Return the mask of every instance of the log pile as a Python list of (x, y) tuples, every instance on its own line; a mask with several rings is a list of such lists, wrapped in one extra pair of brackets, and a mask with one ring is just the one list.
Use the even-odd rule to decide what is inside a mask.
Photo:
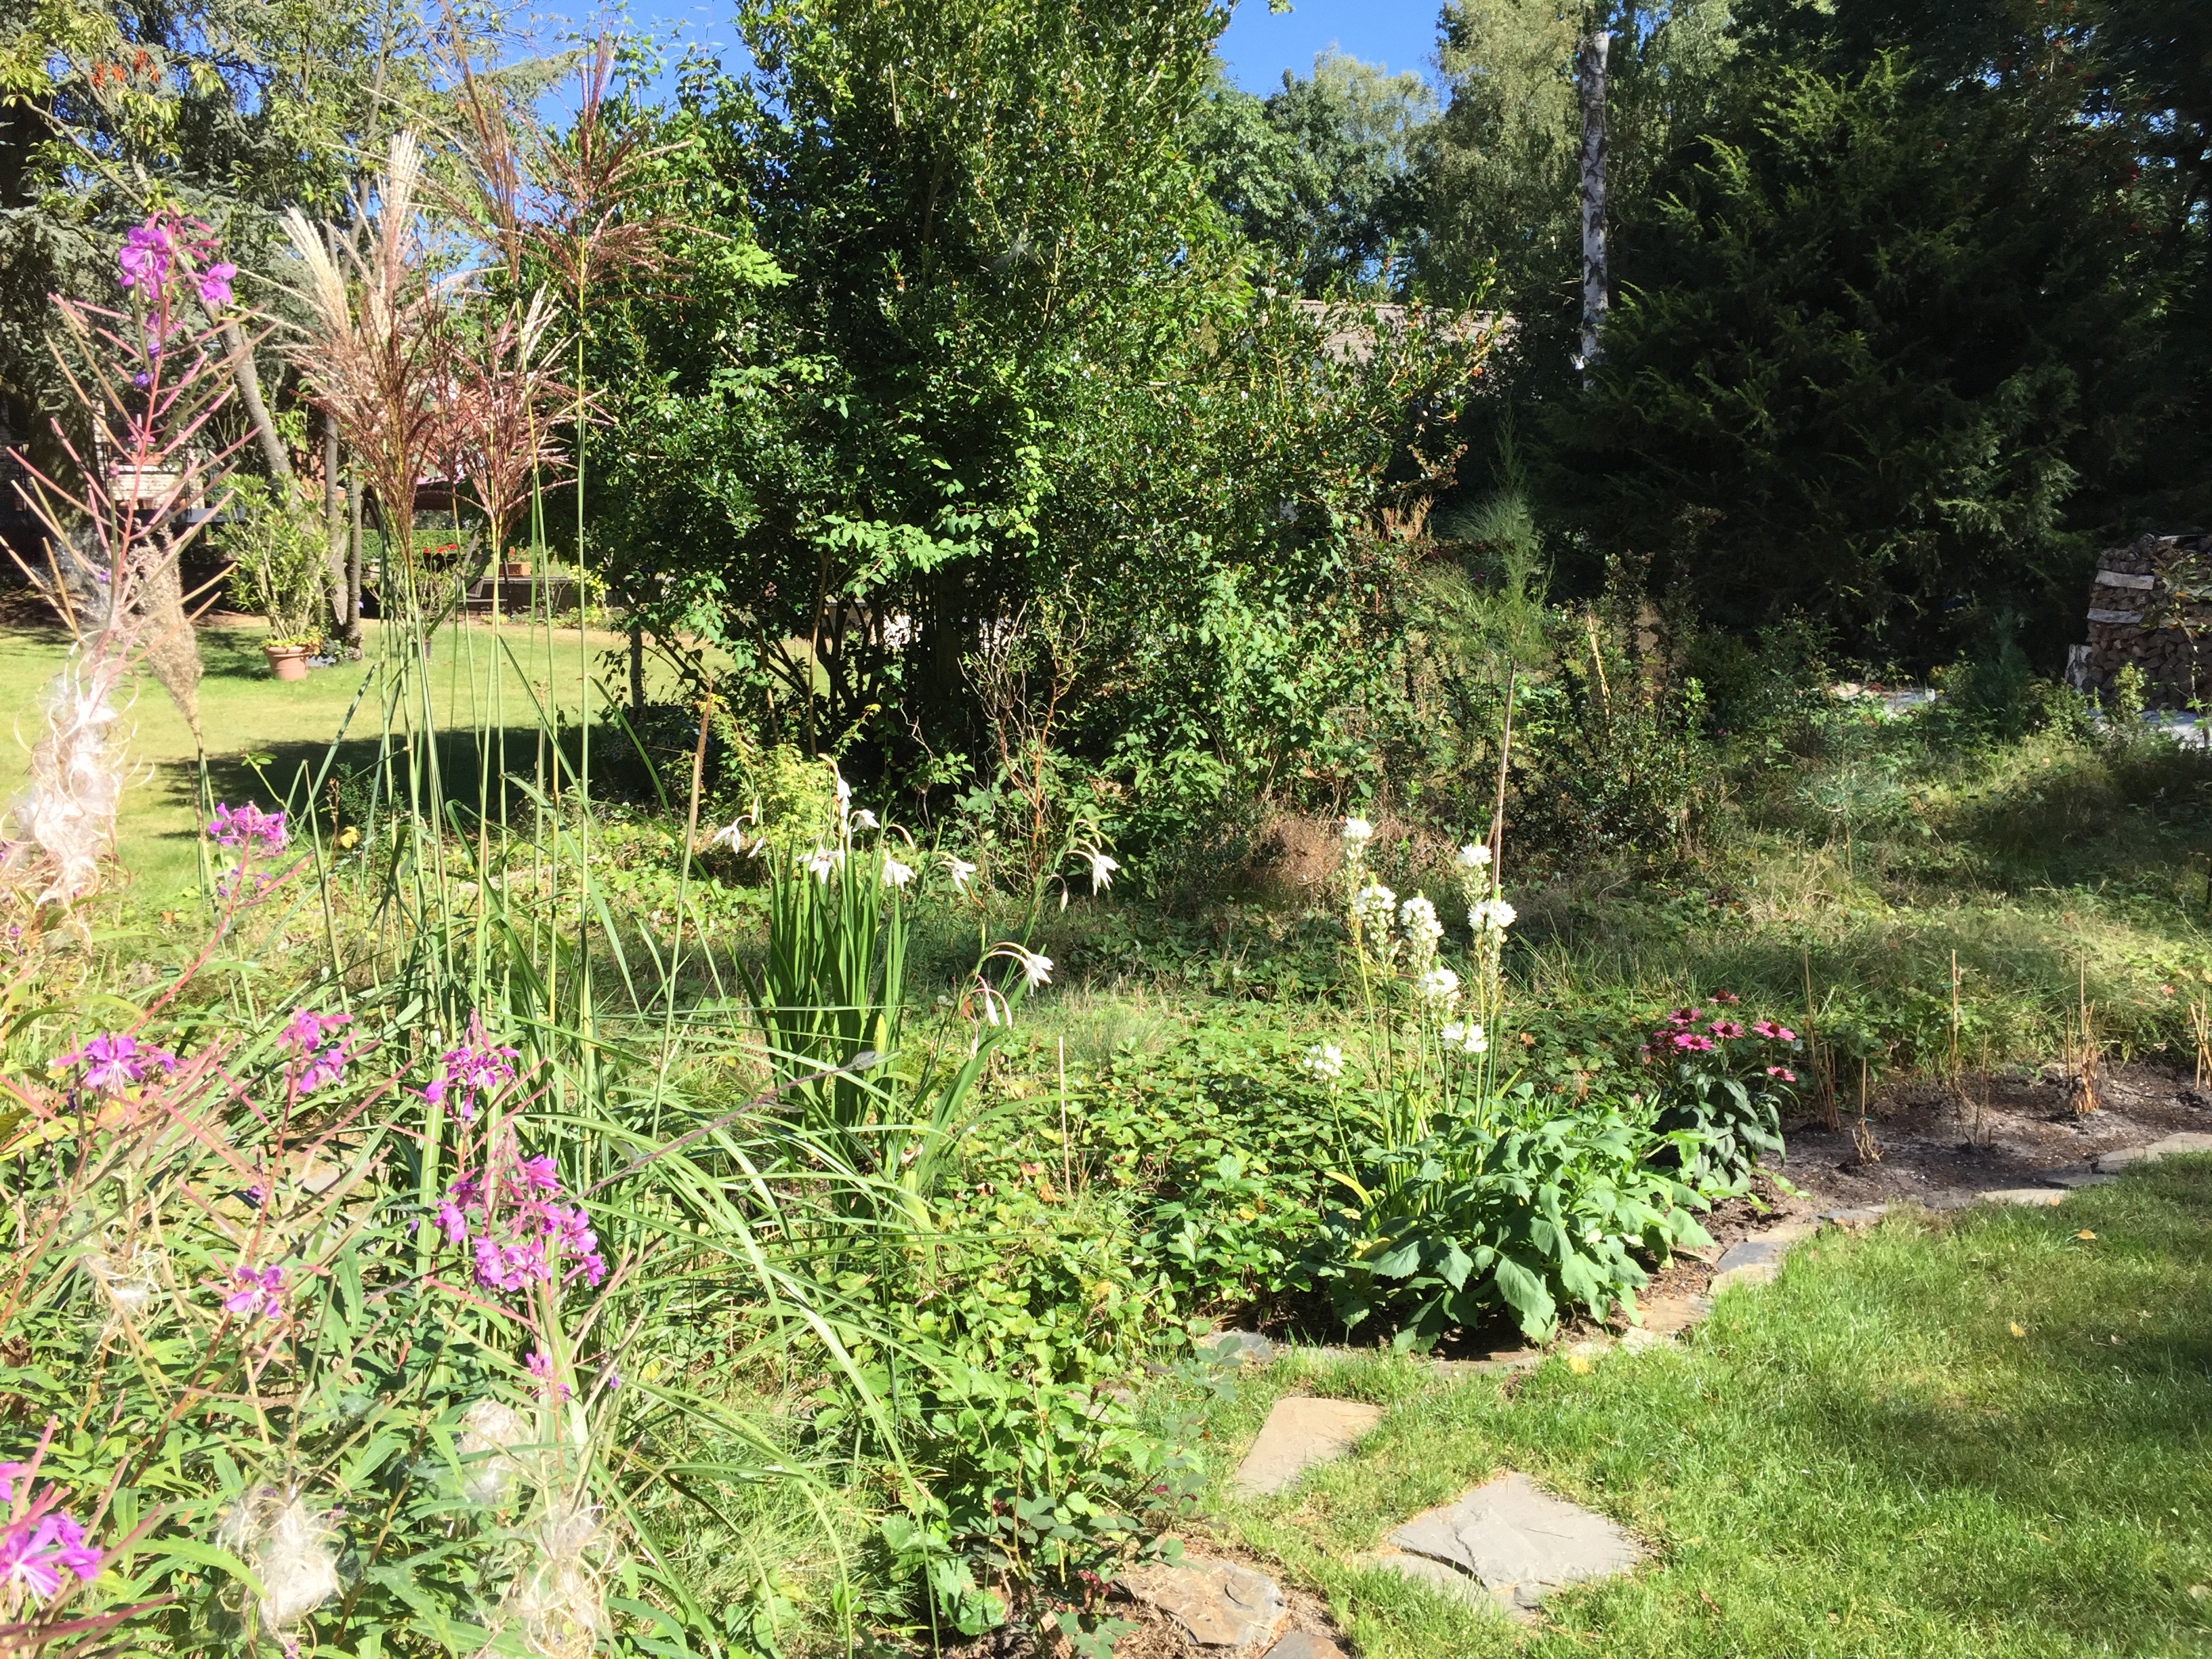
[(2076, 649), (2069, 677), (2084, 690), (2106, 691), (2123, 668), (2133, 664), (2143, 672), (2149, 702), (2158, 706), (2185, 706), (2212, 695), (2212, 535), (2157, 536), (2146, 534), (2124, 548), (2108, 550), (2100, 556), (2087, 613), (2088, 644)]

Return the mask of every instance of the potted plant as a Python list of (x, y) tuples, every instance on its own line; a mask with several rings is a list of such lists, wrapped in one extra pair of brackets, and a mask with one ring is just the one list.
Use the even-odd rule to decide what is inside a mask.
[(264, 642), (263, 652), (275, 678), (282, 681), (305, 680), (308, 671), (308, 659), (319, 650), (322, 642), (320, 635), (308, 635), (296, 637), (272, 637)]
[(319, 647), (331, 613), (326, 606), (331, 555), (319, 515), (304, 495), (286, 486), (250, 477), (234, 477), (230, 480), (230, 514), (220, 538), (224, 552), (234, 562), (234, 593), (266, 619), (270, 633), (263, 648), (272, 673), (282, 681), (304, 679), (309, 656)]

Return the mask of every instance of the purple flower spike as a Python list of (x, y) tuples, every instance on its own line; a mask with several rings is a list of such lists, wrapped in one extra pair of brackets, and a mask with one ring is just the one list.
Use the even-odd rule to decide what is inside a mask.
[(249, 853), (262, 850), (271, 855), (283, 852), (288, 838), (283, 811), (268, 813), (250, 803), (235, 808), (219, 804), (206, 832), (223, 848)]
[(175, 1071), (176, 1060), (173, 1052), (142, 1044), (126, 1034), (103, 1034), (90, 1040), (80, 1049), (62, 1056), (52, 1063), (58, 1067), (82, 1066), (84, 1085), (105, 1092), (113, 1092), (140, 1084), (156, 1071), (165, 1076)]
[(478, 1014), (473, 1014), (463, 1044), (445, 1052), (441, 1058), (442, 1072), (419, 1091), (425, 1100), (438, 1106), (451, 1103), (464, 1123), (474, 1121), (479, 1093), (494, 1093), (514, 1082), (516, 1073), (514, 1062), (520, 1058), (518, 1049), (492, 1044)]

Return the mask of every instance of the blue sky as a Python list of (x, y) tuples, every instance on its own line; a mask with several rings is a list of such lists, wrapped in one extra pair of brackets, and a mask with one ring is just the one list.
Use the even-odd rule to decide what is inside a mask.
[[(1382, 61), (1393, 71), (1413, 70), (1432, 74), (1438, 0), (1297, 0), (1288, 15), (1269, 14), (1265, 0), (1241, 0), (1218, 46), (1237, 84), (1259, 94), (1279, 87), (1285, 69), (1309, 73), (1315, 53), (1334, 46), (1368, 61)], [(672, 30), (680, 46), (703, 45), (734, 57), (730, 5), (724, 0), (631, 0), (626, 9), (631, 26), (664, 35)], [(615, 9), (591, 0), (538, 0), (533, 9), (549, 28), (587, 27)]]

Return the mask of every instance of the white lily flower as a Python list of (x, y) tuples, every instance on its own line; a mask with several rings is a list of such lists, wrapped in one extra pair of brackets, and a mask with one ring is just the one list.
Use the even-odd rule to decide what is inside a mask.
[(852, 793), (851, 786), (842, 775), (833, 770), (834, 791), (841, 814), (848, 809)]
[(830, 874), (842, 861), (842, 853), (818, 846), (805, 862), (805, 869), (825, 886)]
[(1084, 854), (1091, 863), (1091, 880), (1094, 890), (1103, 891), (1109, 888), (1114, 875), (1121, 867), (1115, 860), (1097, 849), (1087, 849)]
[(896, 890), (902, 890), (914, 878), (915, 870), (887, 854), (883, 860), (882, 872), (884, 882)]
[(880, 828), (879, 821), (872, 810), (861, 809), (853, 814), (852, 820), (854, 828), (872, 831)]
[(966, 892), (968, 881), (974, 877), (978, 868), (977, 864), (948, 854), (944, 855), (951, 880), (957, 891)]
[(1050, 958), (1017, 945), (1010, 947), (1022, 968), (1028, 987), (1032, 989), (1049, 983), (1053, 963)]
[(743, 854), (747, 847), (746, 822), (741, 818), (715, 831), (710, 837), (708, 843), (709, 847), (727, 845), (734, 851)]

